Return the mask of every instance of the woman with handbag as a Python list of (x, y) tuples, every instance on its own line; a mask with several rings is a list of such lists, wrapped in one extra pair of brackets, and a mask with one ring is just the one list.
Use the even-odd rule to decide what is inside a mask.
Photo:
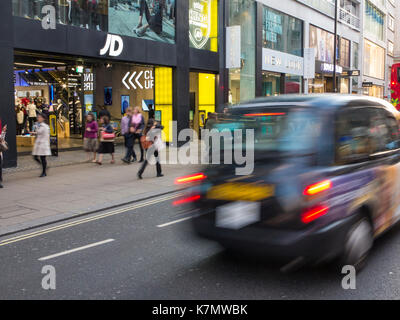
[(150, 118), (144, 131), (144, 135), (141, 138), (141, 143), (143, 147), (146, 151), (146, 158), (141, 167), (137, 175), (140, 180), (142, 179), (142, 176), (149, 162), (149, 159), (153, 156), (155, 157), (156, 163), (157, 177), (163, 177), (162, 170), (159, 157), (159, 152), (165, 148), (165, 144), (162, 140), (162, 134), (163, 126), (162, 126), (152, 119)]
[(108, 116), (104, 116), (101, 120), (102, 123), (102, 127), (100, 133), (100, 146), (98, 151), (99, 155), (99, 160), (98, 158), (97, 164), (102, 165), (102, 162), (104, 154), (111, 154), (112, 157), (111, 164), (115, 163), (114, 155), (115, 149), (114, 144), (115, 138), (115, 134), (114, 129), (110, 123), (110, 120)]
[(3, 181), (2, 176), (2, 168), (3, 156), (3, 152), (7, 151), (8, 150), (8, 146), (5, 140), (7, 128), (7, 125), (4, 125), (4, 127), (2, 127), (1, 118), (0, 121), (0, 188), (3, 188), (2, 181)]
[(142, 147), (141, 140), (142, 132), (145, 126), (144, 118), (140, 111), (139, 107), (135, 107), (133, 113), (132, 117), (132, 121), (130, 125), (130, 131), (133, 135), (133, 157), (135, 162), (137, 159), (136, 152), (135, 154), (134, 147), (137, 139), (139, 144), (141, 155), (139, 163), (143, 162), (144, 158), (144, 151)]
[(35, 161), (39, 163), (42, 167), (42, 174), (39, 176), (42, 178), (47, 176), (47, 163), (46, 156), (51, 156), (50, 141), (50, 129), (46, 122), (46, 118), (44, 114), (39, 113), (37, 116), (37, 122), (35, 132), (30, 133), (36, 137), (35, 142), (32, 154)]

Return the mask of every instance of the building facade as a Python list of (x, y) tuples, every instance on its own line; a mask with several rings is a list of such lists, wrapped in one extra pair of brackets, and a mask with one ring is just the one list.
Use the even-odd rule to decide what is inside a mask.
[(71, 0), (2, 0), (0, 4), (0, 19), (3, 32), (0, 49), (1, 84), (0, 91), (0, 119), (9, 126), (8, 139), (10, 149), (5, 156), (5, 166), (17, 165), (17, 155), (32, 152), (33, 138), (28, 134), (35, 121), (26, 115), (22, 125), (16, 122), (16, 110), (26, 109), (29, 104), (35, 104), (38, 110), (48, 114), (52, 135), (52, 143), (56, 144), (57, 150), (66, 150), (82, 145), (85, 115), (91, 111), (96, 117), (104, 107), (110, 112), (113, 125), (118, 129), (120, 120), (128, 106), (139, 106), (147, 120), (149, 110), (155, 109), (155, 118), (163, 124), (168, 142), (173, 143), (172, 131), (170, 127), (171, 120), (175, 120), (179, 129), (191, 127), (198, 130), (204, 123), (208, 113), (216, 110), (226, 99), (219, 84), (224, 82), (224, 23), (224, 1), (212, 0)]
[[(232, 104), (258, 97), (292, 93), (317, 93), (332, 92), (364, 94), (390, 99), (390, 67), (400, 53), (397, 28), (399, 7), (394, 0), (338, 0), (336, 47), (334, 37), (335, 25), (335, 0), (130, 0), (5, 0), (0, 2), (0, 22), (3, 28), (0, 50), (1, 81), (0, 94), (0, 118), (9, 125), (9, 137), (10, 150), (5, 157), (6, 166), (17, 165), (17, 155), (31, 152), (33, 140), (28, 134), (32, 121), (26, 116), (23, 125), (16, 123), (16, 108), (34, 104), (49, 114), (54, 136), (52, 140), (59, 151), (81, 146), (85, 115), (90, 111), (97, 115), (104, 106), (110, 112), (113, 123), (117, 129), (127, 106), (139, 106), (146, 118), (151, 109), (155, 109), (155, 117), (164, 125), (168, 143), (176, 142), (170, 122), (175, 119), (178, 130), (189, 127), (199, 131), (210, 112), (220, 111), (225, 103)], [(336, 50), (336, 68), (334, 68), (335, 46)]]
[(227, 5), (228, 27), (241, 26), (241, 50), (239, 55), (227, 51), (227, 55), (240, 56), (240, 63), (233, 67), (227, 65), (229, 72), (228, 77), (229, 85), (228, 101), (233, 103), (257, 96), (276, 95), (286, 93), (316, 93), (333, 92), (336, 86), (336, 92), (345, 93), (364, 94), (386, 99), (390, 101), (390, 71), (392, 66), (399, 41), (396, 41), (396, 24), (398, 20), (396, 13), (399, 9), (394, 0), (338, 0), (336, 55), (336, 79), (333, 78), (335, 41), (334, 37), (335, 25), (335, 0), (284, 0), (280, 1), (258, 0), (231, 0)]

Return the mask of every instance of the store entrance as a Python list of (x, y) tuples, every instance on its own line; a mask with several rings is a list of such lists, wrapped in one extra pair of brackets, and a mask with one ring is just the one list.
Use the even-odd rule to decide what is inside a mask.
[(211, 114), (215, 113), (215, 92), (216, 78), (215, 74), (202, 73), (194, 72), (190, 72), (190, 109), (189, 118), (190, 128), (194, 130), (200, 135), (200, 129), (205, 128), (207, 120)]
[(54, 57), (50, 57), (21, 53), (16, 53), (15, 57), (14, 68), (15, 108), (17, 123), (17, 149), (18, 153), (30, 153), (33, 147), (34, 139), (31, 134), (35, 127), (36, 119), (38, 113), (43, 113), (48, 117), (51, 115), (56, 116), (57, 133), (58, 137), (58, 149), (67, 149), (78, 148), (82, 146), (83, 123), (82, 112), (82, 78), (83, 66), (79, 66), (75, 61), (64, 61)]

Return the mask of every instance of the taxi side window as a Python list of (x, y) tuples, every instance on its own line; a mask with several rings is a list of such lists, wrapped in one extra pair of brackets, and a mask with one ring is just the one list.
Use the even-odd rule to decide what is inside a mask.
[(387, 118), (387, 122), (389, 129), (390, 137), (390, 141), (388, 145), (388, 149), (391, 150), (399, 149), (400, 147), (400, 131), (399, 126), (397, 120), (390, 115), (389, 114)]
[(370, 155), (372, 150), (371, 139), (369, 134), (370, 124), (370, 110), (367, 108), (356, 108), (340, 111), (336, 120), (336, 164), (345, 164), (365, 161)]
[(369, 134), (371, 138), (371, 154), (383, 152), (395, 149), (391, 132), (388, 121), (388, 115), (386, 111), (382, 109), (378, 108), (371, 108), (370, 111), (371, 115), (370, 119), (371, 121), (370, 125)]

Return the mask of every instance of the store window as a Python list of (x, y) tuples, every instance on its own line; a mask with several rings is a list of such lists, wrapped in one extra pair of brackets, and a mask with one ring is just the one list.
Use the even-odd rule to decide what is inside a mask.
[(200, 1), (196, 0), (189, 0), (189, 37), (190, 47), (198, 49), (202, 49), (217, 52), (218, 50), (218, 0), (204, 0)]
[(120, 0), (109, 0), (108, 3), (109, 18), (108, 22), (109, 28), (109, 32), (116, 34), (169, 43), (175, 43), (175, 4), (176, 0), (136, 0), (132, 1)]
[(264, 7), (263, 14), (264, 15), (263, 22), (263, 46), (266, 48), (299, 56), (303, 56), (303, 25), (302, 21), (293, 17), (267, 7)]
[(277, 73), (265, 72), (263, 72), (263, 96), (277, 96), (281, 94), (281, 74)]
[(340, 40), (340, 61), (339, 59), (340, 66), (350, 68), (350, 41), (346, 39), (342, 38)]
[(299, 94), (303, 92), (302, 87), (302, 78), (301, 76), (293, 75), (286, 74), (285, 79), (285, 94)]
[(384, 39), (384, 27), (385, 15), (379, 10), (370, 2), (366, 0), (365, 11), (365, 16), (364, 21), (365, 31), (366, 31), (377, 38), (379, 40), (383, 41)]
[(333, 64), (334, 54), (334, 34), (331, 33), (311, 25), (310, 26), (310, 48), (315, 48), (315, 56), (316, 60), (317, 60)]
[(365, 39), (364, 44), (364, 73), (365, 75), (383, 80), (385, 73), (385, 49)]
[(241, 67), (236, 69), (229, 69), (229, 103), (234, 104), (242, 101), (249, 100), (255, 97), (255, 80), (256, 64), (255, 60), (256, 52), (256, 27), (255, 23), (256, 19), (256, 6), (254, 1), (250, 0), (231, 0), (229, 7), (229, 26), (240, 26), (241, 38)]
[[(42, 8), (47, 5), (53, 5), (56, 11), (56, 22), (59, 24), (65, 24), (83, 28), (101, 31), (108, 31), (108, 0), (79, 1), (73, 0), (22, 0), (12, 0), (13, 10), (13, 15), (29, 19), (41, 20), (45, 16), (42, 12)], [(117, 6), (122, 1), (110, 0), (110, 2), (115, 2)]]

